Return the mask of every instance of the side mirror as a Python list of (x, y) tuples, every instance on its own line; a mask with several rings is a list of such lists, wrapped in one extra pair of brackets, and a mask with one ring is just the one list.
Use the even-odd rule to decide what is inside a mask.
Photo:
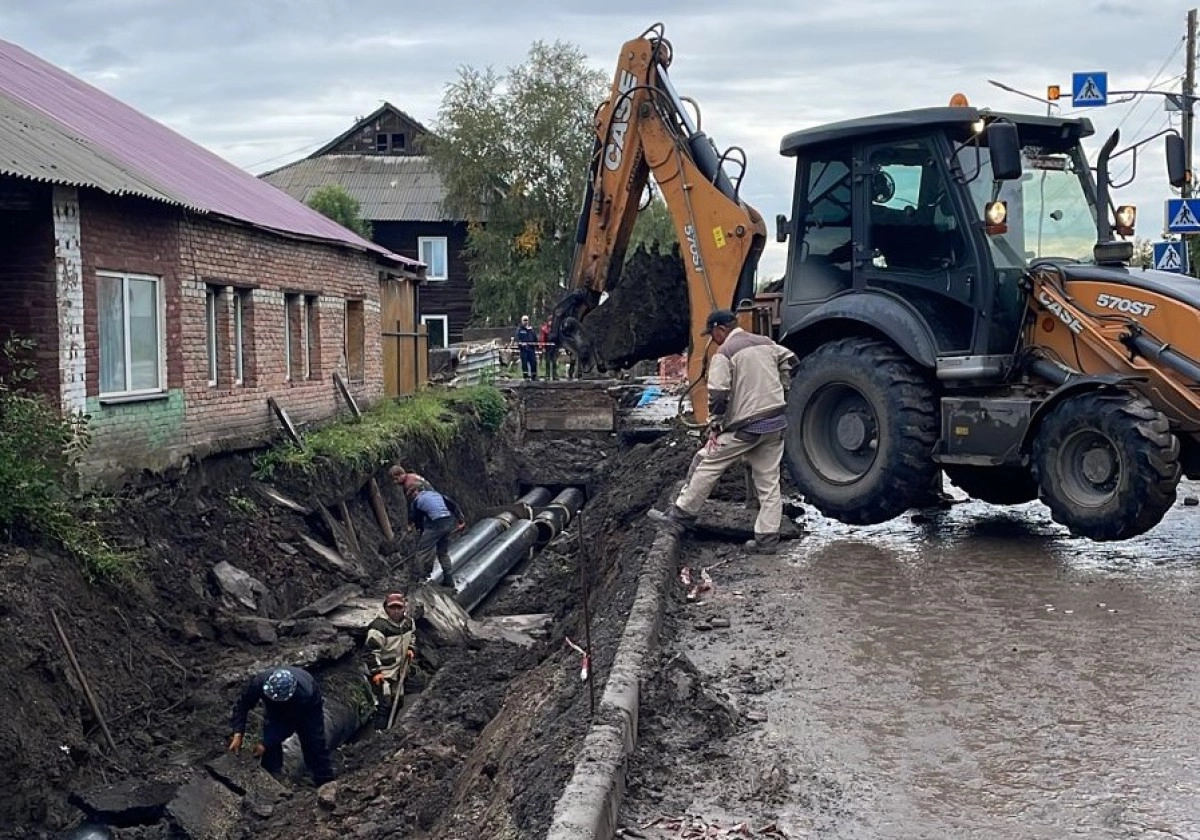
[(1019, 138), (1016, 124), (1006, 122), (993, 122), (987, 126), (986, 138), (994, 181), (1014, 180), (1021, 177), (1022, 169)]
[(1172, 187), (1181, 188), (1188, 180), (1186, 154), (1183, 139), (1177, 134), (1168, 134), (1165, 139), (1166, 162), (1169, 182)]
[(777, 214), (776, 219), (776, 242), (786, 242), (789, 236), (788, 219), (786, 215), (782, 214)]

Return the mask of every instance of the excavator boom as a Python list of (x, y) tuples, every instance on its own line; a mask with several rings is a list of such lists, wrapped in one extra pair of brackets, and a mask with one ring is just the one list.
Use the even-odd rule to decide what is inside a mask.
[[(720, 153), (699, 126), (699, 112), (689, 113), (688, 103), (676, 93), (667, 74), (672, 49), (659, 23), (622, 46), (609, 97), (596, 111), (594, 152), (578, 227), (570, 292), (556, 310), (554, 321), (560, 344), (574, 352), (587, 369), (595, 356), (596, 335), (589, 335), (587, 316), (601, 305), (602, 296), (617, 290), (638, 209), (649, 178), (653, 178), (671, 214), (682, 257), (687, 300), (639, 300), (638, 312), (649, 313), (686, 312), (690, 335), (689, 378), (696, 386), (691, 395), (697, 420), (707, 420), (707, 394), (702, 382), (707, 343), (703, 331), (708, 313), (715, 308), (735, 308), (738, 302), (753, 298), (755, 270), (766, 239), (766, 228), (759, 213), (740, 199), (739, 189), (746, 162), (739, 148)], [(648, 289), (624, 288), (619, 291), (626, 298), (647, 293)], [(737, 176), (731, 179), (724, 164), (738, 164)], [(638, 358), (637, 346), (622, 359)]]

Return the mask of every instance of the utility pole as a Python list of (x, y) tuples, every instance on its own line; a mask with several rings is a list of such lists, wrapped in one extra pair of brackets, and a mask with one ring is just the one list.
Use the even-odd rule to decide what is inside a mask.
[(1192, 196), (1192, 156), (1194, 115), (1193, 110), (1193, 98), (1195, 85), (1197, 10), (1192, 8), (1187, 15), (1186, 56), (1185, 73), (1183, 81), (1183, 95), (1182, 136), (1185, 150), (1187, 179), (1182, 188), (1182, 197), (1187, 198)]

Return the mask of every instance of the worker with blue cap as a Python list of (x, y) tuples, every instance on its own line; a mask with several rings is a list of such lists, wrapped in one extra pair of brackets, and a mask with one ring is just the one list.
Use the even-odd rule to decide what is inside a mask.
[(261, 700), (265, 709), (261, 741), (254, 749), (254, 757), (261, 757), (261, 766), (270, 773), (277, 774), (282, 770), (284, 741), (294, 733), (298, 736), (305, 762), (317, 786), (334, 779), (325, 733), (323, 697), (316, 679), (304, 669), (291, 666), (281, 666), (261, 671), (247, 681), (231, 715), (232, 737), (228, 748), (232, 752), (240, 752), (249, 713)]

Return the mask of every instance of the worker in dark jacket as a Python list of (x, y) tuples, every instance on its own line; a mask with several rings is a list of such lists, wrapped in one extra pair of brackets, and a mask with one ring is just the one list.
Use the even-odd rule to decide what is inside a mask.
[(453, 499), (439, 492), (426, 483), (404, 486), (409, 503), (409, 527), (422, 531), (418, 543), (416, 560), (421, 569), (427, 568), (432, 575), (434, 557), (443, 570), (442, 584), (454, 590), (455, 584), (451, 574), (451, 561), (449, 549), (451, 535), (465, 527), (465, 518), (461, 509)]
[(538, 335), (536, 331), (532, 326), (528, 315), (524, 315), (516, 332), (515, 339), (519, 349), (522, 373), (525, 380), (537, 380), (538, 359), (537, 355)]
[(298, 667), (282, 666), (260, 672), (249, 679), (232, 710), (230, 752), (239, 752), (242, 745), (249, 712), (261, 701), (265, 707), (261, 743), (255, 747), (254, 755), (261, 758), (261, 766), (270, 773), (277, 774), (283, 769), (283, 742), (294, 733), (298, 736), (305, 762), (318, 787), (334, 779), (324, 728), (324, 705), (319, 685), (312, 675)]

